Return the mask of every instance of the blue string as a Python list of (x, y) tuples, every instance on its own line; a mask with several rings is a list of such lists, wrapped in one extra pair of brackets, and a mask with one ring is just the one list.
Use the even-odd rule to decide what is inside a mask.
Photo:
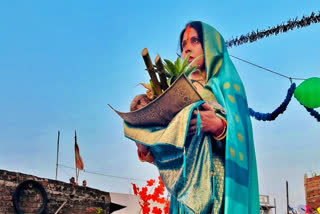
[(257, 112), (250, 108), (249, 107), (249, 112), (250, 116), (255, 118), (257, 120), (270, 121), (274, 120), (281, 114), (285, 111), (288, 105), (291, 100), (293, 94), (296, 87), (295, 83), (292, 83), (289, 89), (288, 90), (287, 95), (285, 99), (277, 109), (276, 109), (271, 113), (263, 113)]

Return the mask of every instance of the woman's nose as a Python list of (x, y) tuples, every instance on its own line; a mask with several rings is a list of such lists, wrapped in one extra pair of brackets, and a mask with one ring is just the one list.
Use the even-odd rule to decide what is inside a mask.
[(184, 52), (187, 54), (191, 52), (191, 49), (188, 47), (187, 47)]

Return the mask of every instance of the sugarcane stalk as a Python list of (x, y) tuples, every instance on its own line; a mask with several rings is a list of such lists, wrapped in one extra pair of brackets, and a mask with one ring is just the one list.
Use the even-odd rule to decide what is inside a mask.
[(160, 55), (157, 55), (155, 59), (155, 63), (157, 68), (157, 70), (160, 80), (160, 84), (163, 91), (165, 91), (168, 87), (167, 81), (164, 68)]
[(148, 52), (147, 48), (144, 48), (142, 51), (142, 56), (144, 61), (147, 68), (147, 70), (149, 74), (155, 90), (156, 95), (158, 96), (162, 94), (162, 92), (160, 84), (157, 78), (156, 74), (154, 70), (153, 65)]

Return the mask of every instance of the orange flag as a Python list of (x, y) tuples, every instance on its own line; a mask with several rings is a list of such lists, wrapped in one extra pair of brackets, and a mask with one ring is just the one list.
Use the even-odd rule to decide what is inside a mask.
[(75, 134), (75, 161), (76, 167), (81, 170), (85, 169), (84, 168), (84, 165), (82, 159), (80, 155), (79, 147), (77, 143), (76, 131)]

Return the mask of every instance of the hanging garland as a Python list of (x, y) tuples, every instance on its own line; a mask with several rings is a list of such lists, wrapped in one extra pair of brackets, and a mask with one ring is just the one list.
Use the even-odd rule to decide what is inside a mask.
[(292, 83), (289, 89), (288, 90), (287, 95), (285, 99), (280, 106), (271, 113), (263, 113), (257, 112), (250, 108), (249, 107), (249, 112), (250, 116), (251, 116), (258, 120), (269, 121), (275, 120), (277, 117), (285, 111), (288, 105), (291, 100), (293, 94), (296, 87), (295, 83)]
[(286, 24), (283, 23), (274, 27), (270, 28), (270, 26), (268, 30), (259, 31), (258, 29), (255, 31), (250, 32), (252, 33), (248, 33), (245, 35), (241, 35), (241, 36), (226, 42), (226, 46), (229, 47), (242, 45), (242, 44), (250, 42), (250, 43), (262, 38), (267, 37), (271, 35), (276, 35), (280, 33), (284, 33), (295, 28), (300, 28), (308, 26), (311, 24), (320, 22), (320, 10), (317, 15), (316, 15), (313, 11), (309, 17), (304, 16), (299, 20), (298, 21), (296, 17), (294, 20), (289, 19)]
[[(287, 95), (285, 99), (280, 106), (271, 113), (262, 113), (254, 111), (252, 108), (249, 108), (249, 115), (257, 120), (270, 121), (274, 120), (281, 114), (285, 111), (289, 103), (290, 102), (296, 88), (295, 82), (294, 84), (293, 82), (288, 90)], [(312, 116), (316, 118), (319, 123), (320, 121), (320, 114), (315, 110), (311, 108), (309, 108), (300, 103), (301, 105), (305, 107), (305, 108), (310, 114)]]
[(310, 114), (312, 116), (316, 118), (319, 123), (320, 121), (320, 114), (318, 112), (311, 108), (309, 108), (305, 106), (304, 106), (306, 109)]

